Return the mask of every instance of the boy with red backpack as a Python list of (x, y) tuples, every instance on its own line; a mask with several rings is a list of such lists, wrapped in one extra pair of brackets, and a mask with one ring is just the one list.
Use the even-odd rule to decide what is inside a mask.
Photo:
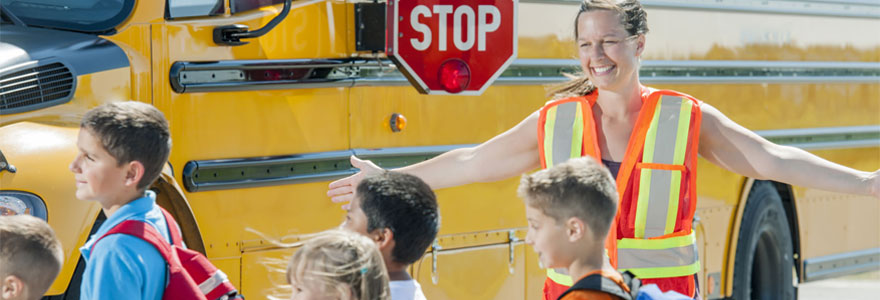
[(147, 189), (159, 176), (169, 157), (171, 146), (168, 124), (163, 114), (151, 105), (137, 102), (115, 102), (102, 105), (87, 112), (82, 121), (77, 143), (79, 153), (69, 167), (75, 176), (78, 199), (99, 202), (107, 219), (80, 250), (86, 263), (80, 290), (82, 299), (230, 299), (236, 297), (237, 293), (224, 274), (211, 265), (202, 254), (183, 248), (180, 230), (173, 217), (155, 203), (155, 194)]

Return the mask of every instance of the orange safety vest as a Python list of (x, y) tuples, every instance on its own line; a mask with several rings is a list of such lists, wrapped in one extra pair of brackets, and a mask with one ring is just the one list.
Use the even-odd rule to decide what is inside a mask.
[[(671, 290), (693, 297), (695, 290), (694, 274), (700, 269), (695, 236), (691, 227), (696, 205), (696, 176), (699, 132), (701, 120), (700, 101), (688, 95), (669, 90), (658, 90), (642, 87), (642, 107), (631, 135), (616, 181), (621, 202), (605, 245), (612, 265), (620, 270), (632, 272), (646, 284), (655, 283), (664, 291)], [(542, 169), (573, 158), (588, 155), (601, 161), (596, 123), (591, 109), (597, 100), (598, 91), (588, 95), (551, 101), (541, 109), (538, 126), (539, 153)], [(571, 278), (548, 269), (548, 278), (545, 284), (545, 297), (554, 299), (552, 293), (572, 284)]]

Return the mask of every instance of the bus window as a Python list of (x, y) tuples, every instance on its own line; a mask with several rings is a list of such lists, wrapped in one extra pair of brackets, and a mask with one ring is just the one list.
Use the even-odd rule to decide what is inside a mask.
[(250, 10), (262, 7), (267, 6), (283, 3), (285, 0), (230, 0), (231, 12), (233, 14)]
[(222, 14), (224, 12), (223, 1), (221, 0), (168, 0), (168, 14), (167, 19), (171, 19), (185, 17), (213, 16)]
[(72, 0), (47, 1), (25, 0), (1, 0), (0, 5), (7, 9), (27, 25), (85, 32), (95, 32), (99, 33), (109, 31), (122, 22), (129, 16), (134, 5), (135, 0), (94, 0), (90, 1)]

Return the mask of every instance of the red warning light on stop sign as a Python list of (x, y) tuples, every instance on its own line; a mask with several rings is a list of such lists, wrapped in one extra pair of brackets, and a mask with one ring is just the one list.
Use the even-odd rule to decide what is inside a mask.
[(448, 94), (479, 95), (493, 82), (516, 57), (517, 44), (516, 31), (517, 0), (389, 0), (387, 7), (386, 53), (410, 81), (423, 94)]

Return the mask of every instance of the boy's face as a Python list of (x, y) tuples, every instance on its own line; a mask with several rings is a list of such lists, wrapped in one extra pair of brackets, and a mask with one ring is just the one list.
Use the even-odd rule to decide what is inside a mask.
[(571, 252), (570, 247), (566, 247), (569, 243), (569, 237), (567, 233), (567, 228), (552, 218), (546, 215), (540, 210), (526, 204), (526, 213), (527, 221), (529, 226), (527, 232), (526, 239), (526, 243), (530, 245), (538, 255), (540, 263), (546, 268), (557, 268), (568, 267), (573, 259)]
[(347, 210), (346, 218), (345, 219), (341, 226), (343, 229), (358, 233), (365, 236), (369, 236), (367, 229), (367, 218), (361, 207), (361, 200), (359, 196), (355, 196)]
[(127, 169), (128, 164), (118, 165), (116, 160), (103, 146), (100, 140), (88, 129), (82, 128), (79, 133), (77, 143), (79, 153), (68, 168), (74, 173), (76, 182), (76, 197), (82, 200), (97, 201), (103, 204), (108, 204), (114, 202), (115, 198), (126, 194), (130, 188), (126, 184)]
[(394, 248), (394, 241), (382, 232), (391, 232), (387, 228), (383, 229), (375, 229), (371, 232), (367, 232), (367, 226), (368, 220), (361, 206), (362, 200), (359, 196), (355, 195), (348, 208), (345, 219), (341, 225), (340, 224), (341, 229), (351, 231), (367, 237), (376, 242), (383, 259), (386, 263), (386, 267), (391, 268), (388, 264), (393, 261), (392, 252)]

